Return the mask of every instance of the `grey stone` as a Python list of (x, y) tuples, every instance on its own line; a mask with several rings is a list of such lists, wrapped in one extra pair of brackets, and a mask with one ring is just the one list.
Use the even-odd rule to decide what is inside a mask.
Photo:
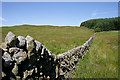
[(48, 50), (47, 50), (50, 57), (52, 54), (52, 52)]
[(16, 76), (16, 80), (20, 80), (20, 76)]
[(8, 54), (10, 53), (4, 52), (3, 56), (2, 57), (4, 61), (5, 59), (4, 66), (7, 67), (8, 67), (12, 65), (12, 61), (13, 61), (10, 55)]
[(16, 63), (15, 62), (14, 68), (12, 70), (13, 74), (16, 75), (18, 74), (18, 67)]
[(10, 80), (15, 80), (15, 78), (11, 77), (10, 76)]
[(9, 47), (9, 51), (10, 53), (14, 53), (14, 54), (18, 52), (19, 50), (20, 52), (20, 48), (14, 47), (10, 48)]
[(47, 79), (50, 79), (49, 75), (48, 77), (47, 75)]
[(29, 53), (33, 50), (34, 46), (34, 40), (31, 36), (27, 36), (26, 39), (27, 47), (27, 51), (28, 49)]
[(46, 47), (42, 45), (43, 48), (42, 49), (41, 55), (43, 55), (45, 52)]
[(18, 36), (17, 38), (19, 42), (17, 45), (17, 47), (24, 47), (26, 43), (26, 41), (25, 37), (21, 36)]
[(28, 75), (32, 75), (32, 74), (34, 70), (33, 68), (32, 70), (28, 71)]
[(38, 50), (40, 50), (42, 45), (41, 43), (35, 40), (35, 48), (38, 53)]
[(5, 52), (4, 52), (3, 56), (2, 56), (5, 61), (13, 61), (9, 53)]
[(36, 67), (35, 69), (35, 73), (39, 72), (38, 71)]
[(3, 51), (7, 52), (9, 50), (7, 49), (3, 49)]
[(18, 40), (17, 39), (15, 35), (15, 33), (14, 35), (11, 31), (9, 32), (8, 32), (7, 36), (5, 38), (5, 42), (10, 46), (15, 46), (16, 45)]
[(57, 57), (55, 56), (57, 55), (53, 54), (50, 56), (54, 59)]
[(19, 50), (23, 52), (24, 50), (25, 49), (21, 49)]
[(67, 56), (65, 56), (65, 59), (67, 59)]
[(18, 63), (16, 64), (21, 64), (21, 62), (25, 60), (27, 57), (27, 56), (26, 52), (23, 52), (21, 51), (16, 54), (14, 54), (12, 58), (14, 59), (12, 60), (14, 60)]
[(60, 73), (59, 71), (60, 75), (65, 75), (65, 71), (64, 73), (62, 69), (60, 69)]
[(58, 54), (57, 56), (61, 57), (65, 56), (63, 54)]
[(40, 71), (40, 75), (43, 75), (42, 71), (41, 73)]
[(0, 47), (4, 49), (8, 48), (7, 47), (7, 43), (3, 42), (4, 43), (1, 43)]
[(69, 60), (65, 59), (64, 60), (66, 64), (69, 64)]
[(24, 73), (23, 71), (23, 79), (27, 79), (26, 78), (28, 75), (28, 71), (27, 69)]
[(65, 65), (65, 63), (66, 62), (62, 61), (61, 64)]
[(65, 55), (69, 52), (63, 52), (65, 53), (61, 53), (64, 55)]
[(6, 75), (3, 71), (2, 73), (2, 77), (5, 77)]

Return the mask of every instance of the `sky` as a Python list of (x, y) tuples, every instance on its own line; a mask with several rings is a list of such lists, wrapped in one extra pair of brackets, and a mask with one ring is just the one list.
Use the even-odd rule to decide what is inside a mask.
[(0, 17), (0, 19), (2, 22), (2, 26), (8, 26), (21, 25), (25, 24), (34, 25), (46, 25), (63, 26), (79, 26), (81, 22), (91, 19), (106, 18), (110, 18), (119, 16), (118, 15), (118, 2), (2, 2), (2, 17)]

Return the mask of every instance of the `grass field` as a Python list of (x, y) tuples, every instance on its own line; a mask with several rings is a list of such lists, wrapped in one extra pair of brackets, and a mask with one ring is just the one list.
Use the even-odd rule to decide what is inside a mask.
[(2, 41), (4, 41), (4, 39), (8, 32), (11, 31), (17, 36), (22, 35), (22, 36), (26, 36), (28, 35), (34, 38), (34, 39), (39, 41), (44, 45), (51, 51), (56, 54), (59, 54), (67, 51), (77, 46), (80, 46), (81, 45), (86, 41), (92, 36), (93, 36), (93, 34), (94, 32), (84, 27), (63, 27), (47, 26), (40, 26), (24, 25), (20, 25), (22, 26), (7, 27), (3, 27), (2, 30)]
[(118, 31), (115, 31), (111, 32), (101, 32), (97, 33), (97, 35), (95, 39), (93, 41), (92, 46), (87, 54), (84, 58), (84, 59), (81, 60), (77, 66), (79, 68), (77, 68), (75, 73), (74, 78), (118, 78)]
[[(83, 59), (79, 61), (79, 62), (77, 65), (76, 71), (73, 77), (76, 78), (117, 78), (118, 76), (118, 32), (116, 31), (113, 31), (109, 32), (101, 32), (97, 33), (96, 37), (93, 41), (92, 46), (89, 51)], [(59, 54), (67, 51), (73, 48), (81, 45), (90, 38), (91, 35), (92, 37), (94, 32), (84, 27), (66, 27), (42, 26), (29, 26), (26, 25), (22, 26), (6, 27), (2, 28), (2, 40), (3, 42), (6, 35), (9, 31), (12, 31), (16, 36), (20, 35), (25, 36), (29, 35), (33, 37), (34, 39), (39, 41), (43, 44), (50, 50), (54, 53), (57, 54)]]

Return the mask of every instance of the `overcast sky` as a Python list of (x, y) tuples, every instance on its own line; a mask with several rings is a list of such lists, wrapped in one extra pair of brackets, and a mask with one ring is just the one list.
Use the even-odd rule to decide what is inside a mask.
[(2, 5), (2, 17), (0, 17), (0, 20), (2, 20), (2, 25), (5, 26), (20, 25), (24, 24), (37, 25), (49, 25), (66, 26), (79, 26), (81, 22), (91, 19), (102, 18), (108, 18), (117, 17), (118, 15), (118, 2), (3, 2)]

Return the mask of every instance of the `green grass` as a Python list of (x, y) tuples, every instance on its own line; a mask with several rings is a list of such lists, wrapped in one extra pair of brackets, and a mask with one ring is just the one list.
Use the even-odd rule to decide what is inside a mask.
[[(79, 62), (77, 65), (76, 71), (73, 77), (76, 78), (117, 78), (118, 76), (118, 33), (117, 31), (114, 31), (110, 32), (101, 32), (97, 33), (96, 37), (93, 41), (92, 46), (89, 51), (83, 59), (79, 61)], [(2, 40), (3, 42), (6, 35), (9, 31), (12, 31), (16, 36), (20, 35), (25, 36), (29, 35), (33, 37), (34, 39), (39, 41), (55, 54), (60, 54), (69, 50), (73, 48), (81, 45), (86, 41), (92, 36), (93, 36), (93, 31), (90, 30), (84, 27), (68, 27), (70, 26), (64, 27), (58, 27), (46, 25), (47, 26), (42, 26), (24, 25), (20, 25), (22, 26), (7, 27), (3, 27), (2, 30)]]
[(56, 54), (59, 54), (67, 51), (73, 48), (81, 45), (90, 38), (91, 35), (92, 37), (94, 32), (84, 27), (73, 27), (65, 26), (67, 27), (62, 27), (58, 26), (60, 27), (45, 25), (47, 26), (41, 26), (25, 25), (21, 25), (21, 26), (5, 27), (2, 28), (2, 41), (4, 41), (4, 39), (8, 32), (11, 31), (17, 36), (22, 35), (22, 36), (26, 36), (28, 35), (34, 38), (34, 39), (39, 41), (44, 45), (51, 51)]
[(77, 65), (77, 67), (76, 71), (74, 75), (74, 78), (118, 78), (118, 31), (114, 31), (112, 32), (103, 32), (97, 33), (97, 35), (95, 39), (93, 41), (92, 46), (86, 56), (81, 60), (79, 62)]

